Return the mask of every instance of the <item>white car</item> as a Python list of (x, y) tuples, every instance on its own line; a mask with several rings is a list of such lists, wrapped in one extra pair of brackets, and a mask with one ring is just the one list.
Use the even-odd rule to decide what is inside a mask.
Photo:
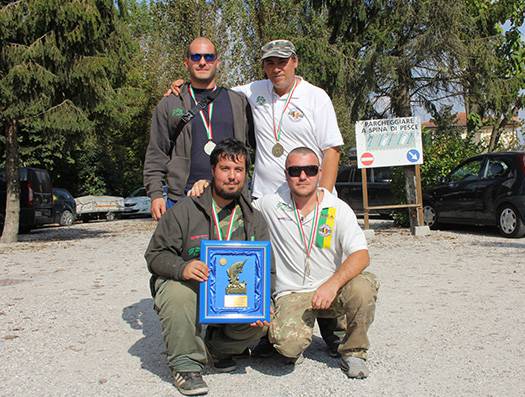
[[(147, 195), (144, 187), (140, 187), (135, 190), (127, 197), (124, 200), (125, 209), (121, 216), (151, 216), (151, 199)], [(163, 192), (165, 201), (167, 197), (167, 186), (163, 186)]]

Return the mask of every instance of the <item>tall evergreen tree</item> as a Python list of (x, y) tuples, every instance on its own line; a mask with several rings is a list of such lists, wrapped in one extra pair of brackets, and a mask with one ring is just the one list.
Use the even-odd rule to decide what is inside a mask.
[(127, 49), (122, 40), (117, 13), (113, 2), (109, 0), (94, 0), (79, 2), (66, 2), (42, 0), (1, 1), (0, 16), (0, 120), (5, 136), (6, 157), (5, 170), (7, 185), (6, 216), (1, 242), (14, 242), (17, 237), (19, 217), (19, 141), (34, 148), (46, 148), (55, 154), (73, 133), (76, 137), (94, 130), (93, 114), (108, 112), (107, 107), (118, 93), (113, 89), (122, 83), (122, 63)]

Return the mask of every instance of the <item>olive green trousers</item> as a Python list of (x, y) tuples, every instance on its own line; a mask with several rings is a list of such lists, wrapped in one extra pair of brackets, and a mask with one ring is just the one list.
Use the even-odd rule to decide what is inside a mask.
[(159, 317), (164, 341), (166, 346), (168, 363), (171, 369), (178, 372), (201, 372), (208, 361), (207, 356), (207, 350), (215, 360), (242, 353), (246, 348), (257, 343), (261, 336), (267, 331), (263, 328), (251, 327), (247, 324), (227, 324), (209, 325), (206, 330), (205, 338), (201, 337), (202, 328), (198, 321), (198, 283), (162, 279), (158, 279), (155, 284), (156, 291), (154, 301)]

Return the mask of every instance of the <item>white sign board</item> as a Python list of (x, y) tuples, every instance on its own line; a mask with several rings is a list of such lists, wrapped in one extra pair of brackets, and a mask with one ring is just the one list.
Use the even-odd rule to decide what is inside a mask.
[(423, 155), (421, 135), (421, 125), (418, 117), (407, 117), (405, 118), (398, 118), (358, 121), (356, 124), (356, 143), (358, 168), (368, 168), (423, 164)]

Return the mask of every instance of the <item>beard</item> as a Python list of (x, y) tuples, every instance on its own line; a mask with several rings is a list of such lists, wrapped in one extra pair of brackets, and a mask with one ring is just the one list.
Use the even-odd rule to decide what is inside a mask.
[(227, 191), (216, 186), (212, 186), (215, 193), (216, 194), (220, 197), (226, 200), (234, 200), (239, 199), (242, 193), (242, 187), (238, 188), (240, 189), (232, 192), (228, 191)]

